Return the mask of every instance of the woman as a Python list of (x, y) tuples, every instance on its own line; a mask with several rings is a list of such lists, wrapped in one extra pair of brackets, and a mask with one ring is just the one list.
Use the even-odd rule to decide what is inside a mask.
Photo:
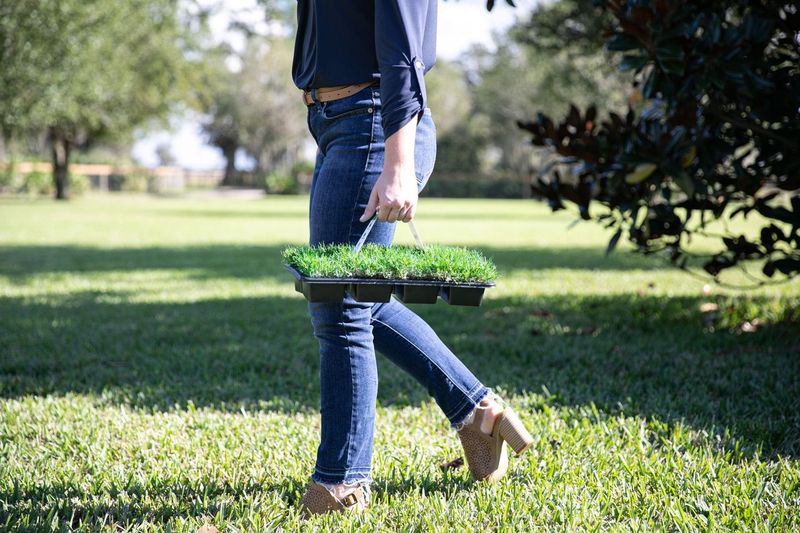
[[(397, 221), (410, 222), (414, 217), (418, 196), (433, 170), (436, 149), (435, 126), (427, 103), (424, 75), (435, 62), (436, 0), (298, 0), (298, 27), (292, 76), (308, 108), (308, 128), (319, 146), (310, 194), (310, 245), (357, 242), (373, 214), (378, 218), (366, 241), (390, 246)], [(375, 348), (415, 378), (430, 392), (461, 439), (469, 469), (475, 479), (492, 481), (502, 477), (507, 468), (506, 440), (518, 454), (528, 448), (533, 440), (513, 412), (472, 374), (422, 319), (397, 300), (374, 304), (358, 302), (348, 295), (341, 303), (308, 303), (311, 320), (320, 348), (321, 436), (315, 468), (300, 505), (307, 514), (339, 510), (364, 511), (369, 491), (377, 382)]]

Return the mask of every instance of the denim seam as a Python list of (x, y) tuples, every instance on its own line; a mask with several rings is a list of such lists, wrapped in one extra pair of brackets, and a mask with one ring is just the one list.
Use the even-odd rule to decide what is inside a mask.
[[(315, 471), (310, 477), (311, 480), (318, 483), (351, 485), (356, 483), (367, 491), (370, 487), (370, 485), (375, 481), (369, 473), (356, 473), (350, 476), (337, 474), (327, 474)], [(342, 479), (330, 479), (333, 477), (337, 478), (342, 477)]]
[(356, 389), (355, 386), (355, 379), (353, 369), (353, 355), (347, 329), (344, 320), (344, 306), (340, 304), (341, 311), (340, 318), (346, 342), (348, 357), (348, 364), (351, 377), (351, 389), (353, 392), (351, 399), (351, 417), (347, 439), (347, 451), (346, 464), (350, 465), (353, 440), (351, 436), (354, 434), (355, 404)]
[(469, 416), (469, 412), (460, 420), (453, 422), (451, 417), (456, 413), (462, 409), (463, 409), (465, 405), (472, 403), (473, 407), (477, 405), (482, 399), (490, 394), (490, 389), (486, 388), (485, 389), (480, 396), (475, 397), (477, 398), (472, 398), (472, 394), (476, 389), (480, 390), (480, 388), (485, 387), (480, 383), (470, 391), (470, 398), (462, 403), (457, 409), (453, 410), (451, 414), (446, 414), (446, 416), (451, 422), (451, 427), (455, 427), (458, 423), (462, 422), (465, 417)]
[[(447, 380), (451, 382), (464, 396), (468, 396), (469, 393), (467, 392), (457, 383), (432, 359), (428, 355), (409, 339), (390, 325), (378, 319), (373, 320), (382, 324), (397, 335), (405, 340), (437, 368)], [(479, 381), (478, 385), (481, 385)]]
[(477, 390), (484, 386), (479, 382), (469, 390), (465, 395), (465, 397), (462, 401), (456, 408), (445, 414), (448, 419), (453, 415), (462, 409), (467, 405), (471, 403), (477, 403), (472, 398), (473, 393)]
[[(370, 139), (368, 145), (367, 155), (366, 155), (364, 168), (362, 172), (362, 175), (355, 201), (358, 203), (358, 199), (363, 189), (364, 181), (366, 177), (369, 166), (374, 141), (375, 119), (376, 114), (375, 109), (376, 105), (375, 100), (375, 92), (371, 90), (373, 111), (371, 114), (371, 122)], [(347, 239), (350, 240), (352, 235), (353, 225), (353, 216), (351, 215)]]
[(328, 475), (337, 476), (343, 474), (346, 476), (347, 474), (354, 475), (356, 474), (361, 475), (369, 475), (372, 468), (356, 468), (348, 469), (350, 468), (340, 469), (329, 469), (315, 465), (315, 470), (319, 473), (324, 475)]

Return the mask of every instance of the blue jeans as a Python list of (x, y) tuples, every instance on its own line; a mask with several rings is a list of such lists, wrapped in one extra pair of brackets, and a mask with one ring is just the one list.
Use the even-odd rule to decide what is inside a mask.
[[(361, 303), (347, 295), (341, 303), (308, 303), (314, 333), (320, 346), (320, 384), (321, 438), (312, 480), (333, 483), (370, 482), (374, 422), (378, 382), (375, 349), (415, 378), (433, 397), (453, 427), (463, 420), (489, 392), (441, 340), (430, 326), (402, 303), (394, 299), (387, 303)], [(318, 145), (317, 156), (310, 194), (310, 244), (357, 242), (366, 227), (359, 219), (367, 204), (371, 191), (383, 168), (384, 148), (379, 88), (373, 85), (343, 99), (310, 105), (308, 111), (308, 127)], [(430, 110), (426, 109), (416, 128), (415, 166), (418, 190), (422, 190), (432, 171), (436, 154), (436, 133)], [(366, 242), (391, 245), (397, 224), (378, 221), (374, 226)]]

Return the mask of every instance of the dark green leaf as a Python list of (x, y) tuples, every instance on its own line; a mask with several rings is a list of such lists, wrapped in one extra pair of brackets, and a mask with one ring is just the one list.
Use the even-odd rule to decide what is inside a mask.
[(634, 38), (621, 34), (617, 34), (606, 42), (606, 48), (611, 51), (624, 51), (638, 49), (642, 47), (640, 43)]
[(605, 254), (607, 257), (615, 248), (620, 238), (622, 231), (621, 227), (617, 229), (617, 230), (612, 237), (609, 242), (606, 249)]
[(622, 71), (635, 70), (637, 71), (644, 67), (649, 61), (648, 57), (637, 55), (629, 54), (622, 57), (619, 68)]

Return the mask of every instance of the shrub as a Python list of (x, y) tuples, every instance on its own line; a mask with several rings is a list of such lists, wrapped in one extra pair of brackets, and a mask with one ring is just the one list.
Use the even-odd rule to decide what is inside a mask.
[(34, 171), (29, 173), (24, 177), (20, 191), (26, 193), (33, 195), (49, 195), (53, 193), (53, 176), (49, 173), (38, 171)]
[(148, 190), (149, 176), (147, 173), (141, 172), (132, 172), (123, 176), (121, 184), (121, 190), (131, 192), (145, 192)]
[(274, 194), (297, 194), (299, 191), (299, 184), (296, 176), (287, 175), (274, 172), (267, 175), (264, 179), (264, 185), (266, 192)]
[(88, 177), (84, 175), (80, 174), (70, 174), (70, 179), (69, 184), (70, 190), (70, 194), (75, 195), (80, 195), (86, 192), (90, 187), (90, 181)]
[[(558, 156), (532, 187), (549, 201), (552, 210), (564, 209), (564, 200), (578, 205), (581, 216), (617, 229), (606, 248), (611, 252), (623, 234), (644, 254), (662, 253), (680, 268), (686, 268), (688, 257), (698, 255), (686, 249), (694, 235), (707, 235), (719, 241), (720, 251), (703, 257), (703, 267), (715, 280), (721, 271), (746, 261), (760, 261), (765, 278), (780, 273), (789, 277), (800, 274), (800, 176), (796, 152), (800, 142), (797, 114), (800, 103), (800, 52), (796, 38), (800, 13), (788, 3), (682, 0), (595, 0), (595, 4), (613, 15), (614, 23), (604, 34), (607, 48), (621, 55), (620, 69), (635, 71), (634, 99), (644, 102), (640, 112), (630, 106), (624, 116), (613, 112), (602, 121), (593, 105), (583, 112), (573, 105), (561, 123), (543, 114), (517, 125), (531, 133), (533, 145), (550, 147)], [(744, 217), (757, 212), (764, 220), (756, 237), (724, 232), (713, 235), (706, 230), (709, 220)], [(599, 213), (590, 213), (590, 206), (601, 208)]]
[(314, 168), (314, 163), (306, 160), (301, 160), (294, 164), (291, 170), (291, 174), (295, 176), (299, 179), (301, 175), (309, 175), (313, 174)]
[(108, 176), (108, 187), (109, 191), (146, 192), (148, 190), (149, 176), (147, 173), (141, 172), (133, 172), (126, 174), (112, 174)]
[(16, 192), (21, 186), (21, 182), (22, 180), (20, 176), (14, 172), (14, 164), (6, 164), (2, 171), (0, 171), (0, 190), (10, 192)]
[(478, 175), (471, 177), (450, 177), (446, 175), (434, 173), (428, 181), (424, 190), (424, 195), (430, 197), (471, 198), (522, 198), (522, 185), (520, 180), (509, 178), (491, 178)]

